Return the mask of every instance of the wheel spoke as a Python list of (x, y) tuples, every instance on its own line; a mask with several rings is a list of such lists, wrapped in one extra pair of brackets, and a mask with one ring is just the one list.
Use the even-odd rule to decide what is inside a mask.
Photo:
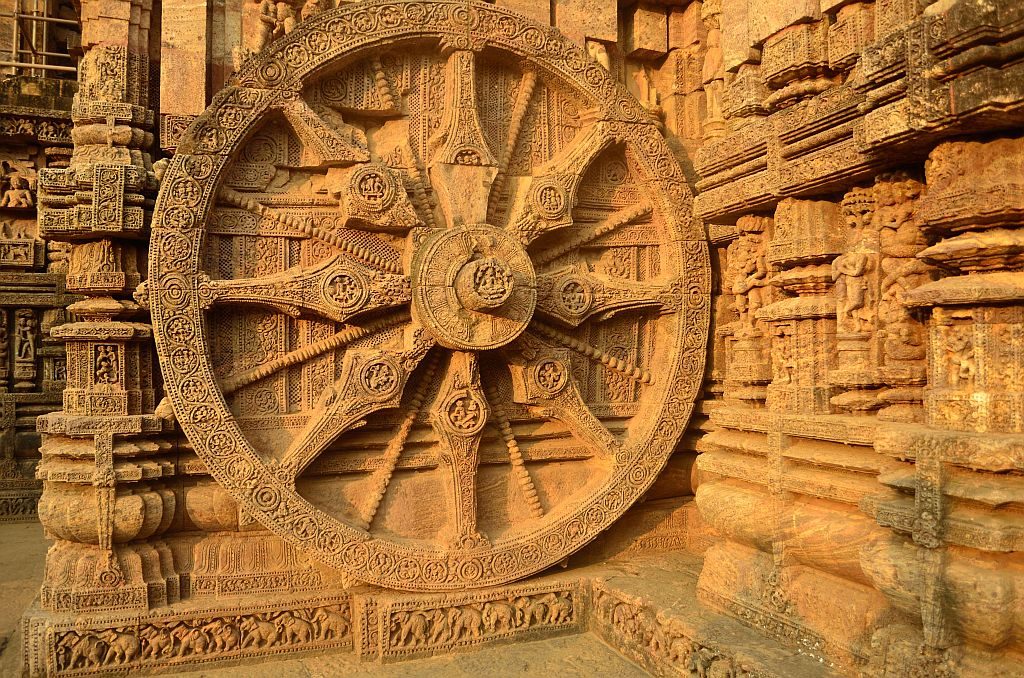
[(411, 301), (410, 281), (406, 276), (382, 273), (361, 265), (342, 255), (338, 255), (315, 267), (292, 269), (279, 274), (264, 277), (229, 280), (201, 279), (198, 292), (205, 310), (216, 304), (242, 304), (272, 307), (294, 316), (309, 314), (342, 323), (362, 313), (398, 306)]
[(430, 141), (430, 180), (437, 192), (448, 226), (485, 223), (489, 194), (498, 169), (497, 161), (488, 147), (476, 109), (475, 55), (471, 50), (457, 49), (449, 55), (445, 71), (446, 93), (444, 112), (439, 131)]
[(499, 206), (504, 196), (508, 167), (519, 140), (521, 130), (536, 84), (536, 74), (531, 68), (527, 67), (523, 74), (512, 110), (506, 143), (498, 162), (498, 172), (490, 195), (487, 222), (495, 225)]
[(370, 491), (366, 496), (365, 504), (358, 519), (360, 528), (368, 530), (376, 515), (413, 426), (420, 413), (436, 372), (438, 358), (435, 354), (428, 362), (402, 421), (394, 432), (382, 455), (382, 465), (372, 473), (369, 481)]
[(586, 357), (592, 361), (600, 364), (632, 380), (645, 385), (653, 384), (655, 380), (653, 376), (649, 371), (641, 369), (628, 361), (620, 359), (587, 343), (581, 341), (541, 322), (537, 321), (532, 324), (531, 328), (541, 335)]
[(577, 191), (587, 169), (599, 154), (616, 141), (606, 124), (598, 123), (590, 128), (584, 135), (539, 170), (526, 189), (519, 194), (514, 202), (507, 228), (526, 245), (544, 234), (573, 224), (572, 211), (577, 201)]
[(428, 228), (437, 228), (434, 212), (436, 204), (432, 199), (433, 195), (428, 195), (426, 183), (425, 172), (419, 160), (406, 138), (401, 143), (401, 153), (412, 189), (412, 201), (416, 210)]
[[(344, 237), (341, 232), (327, 231), (310, 223), (305, 219), (296, 216), (285, 214), (265, 206), (253, 198), (225, 186), (220, 189), (220, 198), (228, 204), (265, 218), (272, 219), (283, 225), (307, 236), (324, 242), (384, 272), (397, 274), (402, 272), (399, 262), (400, 254), (382, 241), (371, 234), (347, 229), (344, 236), (360, 236), (358, 237)], [(378, 252), (388, 252), (389, 257), (382, 257)]]
[(583, 267), (566, 267), (552, 273), (537, 275), (538, 295), (537, 310), (565, 324), (575, 327), (597, 314), (606, 318), (623, 311), (656, 308), (678, 310), (681, 298), (676, 284), (667, 286), (636, 282), (611, 276), (592, 274)]
[(587, 406), (570, 371), (569, 351), (539, 345), (527, 339), (519, 341), (520, 352), (506, 351), (513, 385), (513, 401), (529, 406), (532, 411), (542, 416), (560, 421), (579, 439), (596, 450), (598, 455), (608, 455), (619, 447), (619, 442)]
[(526, 466), (509, 419), (503, 405), (499, 394), (493, 386), (487, 386), (486, 393), (490, 407), (503, 441), (508, 449), (510, 460), (516, 480), (530, 508), (531, 516), (538, 518), (544, 516), (544, 511), (538, 496), (534, 483)]
[(551, 249), (541, 252), (534, 258), (534, 262), (538, 267), (552, 262), (564, 255), (581, 247), (619, 228), (630, 224), (649, 214), (652, 210), (651, 204), (642, 201), (640, 204), (623, 209), (614, 213), (603, 222), (595, 227), (589, 232), (568, 240)]
[(308, 361), (330, 351), (339, 349), (348, 344), (386, 329), (409, 322), (411, 316), (407, 313), (403, 312), (360, 327), (354, 326), (346, 328), (325, 339), (290, 352), (255, 368), (230, 376), (220, 383), (220, 388), (225, 395), (229, 395), (239, 389), (268, 377), (282, 370)]
[(293, 482), (305, 468), (344, 432), (363, 424), (367, 416), (381, 410), (398, 407), (403, 391), (411, 373), (434, 343), (419, 329), (407, 331), (406, 343), (409, 347), (404, 350), (388, 350), (364, 349), (347, 351), (343, 360), (341, 376), (326, 392), (310, 416), (309, 422), (292, 443), (279, 462), (280, 471), (285, 478)]
[(431, 412), (431, 421), (440, 445), (440, 464), (448, 476), (447, 489), (449, 504), (453, 511), (451, 546), (462, 551), (487, 545), (488, 541), (477, 529), (477, 505), (476, 476), (479, 463), (479, 450), (481, 434), (488, 417), (488, 403), (480, 385), (479, 369), (475, 353), (453, 352), (447, 373)]
[[(302, 143), (303, 154), (299, 165), (309, 167), (325, 167), (369, 161), (367, 141), (364, 133), (356, 127), (344, 123), (339, 113), (325, 109), (319, 112), (315, 110), (303, 99), (298, 98), (283, 106), (282, 110), (286, 119)], [(324, 116), (332, 119), (325, 121)]]

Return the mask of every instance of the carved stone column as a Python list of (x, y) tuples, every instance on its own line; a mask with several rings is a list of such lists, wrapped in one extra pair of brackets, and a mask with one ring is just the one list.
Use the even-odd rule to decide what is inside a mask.
[(1019, 225), (1024, 203), (1019, 186), (1023, 175), (1024, 139), (1004, 138), (985, 142), (961, 141), (942, 143), (933, 150), (926, 166), (927, 192), (921, 200), (919, 214), (924, 228), (942, 240), (917, 254), (918, 262), (938, 264), (954, 274), (919, 286), (906, 294), (906, 303), (930, 313), (928, 325), (928, 384), (924, 390), (925, 426), (892, 425), (876, 440), (876, 451), (904, 462), (900, 471), (880, 478), (894, 493), (879, 501), (875, 512), (879, 523), (891, 529), (889, 537), (864, 553), (864, 567), (877, 585), (918, 627), (895, 626), (881, 630), (871, 644), (885, 649), (872, 660), (872, 674), (917, 671), (929, 674), (1014, 671), (997, 652), (1012, 646), (1013, 629), (1021, 624), (1022, 577), (1012, 564), (1023, 547), (1019, 519), (1009, 498), (1022, 466), (1024, 443), (1024, 272), (1024, 239)]
[(768, 243), (772, 236), (772, 222), (770, 218), (749, 215), (740, 218), (736, 224), (737, 238), (728, 246), (728, 264), (725, 273), (725, 290), (737, 314), (737, 319), (722, 330), (729, 348), (725, 399), (746, 403), (756, 407), (763, 407), (766, 396), (766, 386), (771, 380), (771, 369), (769, 361), (769, 337), (767, 325), (758, 318), (759, 310), (773, 301), (774, 293), (769, 281), (769, 273), (766, 257)]
[(828, 201), (784, 199), (778, 206), (775, 217), (775, 234), (766, 259), (776, 271), (771, 283), (785, 292), (788, 297), (760, 310), (757, 315), (771, 328), (773, 381), (768, 387), (768, 407), (777, 412), (829, 413), (833, 389), (827, 383), (826, 375), (835, 357), (835, 300), (830, 294), (832, 284), (830, 264), (845, 244), (840, 228), (838, 205)]
[(164, 423), (156, 417), (152, 333), (131, 296), (143, 276), (146, 230), (155, 182), (148, 150), (152, 142), (153, 113), (148, 107), (149, 1), (126, 0), (112, 3), (83, 2), (83, 56), (79, 73), (79, 90), (72, 109), (74, 149), (69, 166), (40, 172), (40, 224), (43, 235), (73, 244), (68, 263), (67, 290), (86, 297), (69, 307), (77, 321), (53, 328), (52, 337), (66, 341), (68, 355), (67, 380), (62, 411), (39, 418), (38, 428), (44, 437), (39, 475), (45, 483), (39, 516), (55, 545), (49, 552), (41, 603), (46, 610), (74, 613), (90, 610), (144, 610), (176, 600), (179, 585), (169, 549), (155, 538), (168, 528), (174, 513), (174, 494), (163, 482), (174, 467), (164, 456), (170, 445), (158, 437)]

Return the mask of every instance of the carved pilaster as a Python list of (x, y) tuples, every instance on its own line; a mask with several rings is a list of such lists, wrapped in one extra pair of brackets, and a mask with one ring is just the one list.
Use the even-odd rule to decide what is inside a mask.
[[(149, 155), (154, 114), (147, 108), (149, 87), (148, 43), (149, 1), (125, 0), (117, 11), (99, 3), (85, 2), (82, 7), (84, 55), (79, 69), (79, 90), (72, 107), (74, 149), (68, 166), (45, 169), (40, 174), (40, 230), (48, 238), (73, 243), (67, 258), (68, 290), (86, 297), (70, 307), (77, 321), (52, 328), (51, 337), (67, 342), (68, 360), (62, 411), (41, 417), (37, 426), (43, 435), (43, 458), (38, 475), (45, 481), (40, 514), (48, 535), (58, 540), (49, 553), (41, 603), (45, 609), (62, 612), (112, 609), (141, 611), (177, 600), (179, 584), (168, 547), (158, 540), (174, 516), (175, 494), (163, 483), (174, 468), (164, 456), (170, 446), (158, 437), (165, 424), (156, 417), (152, 334), (131, 294), (140, 281), (149, 208), (156, 185)], [(30, 318), (15, 317), (16, 351), (29, 352), (16, 338), (33, 332)], [(20, 364), (15, 360), (15, 389)]]
[(828, 201), (784, 199), (778, 206), (775, 217), (775, 233), (766, 259), (774, 270), (771, 282), (783, 292), (785, 298), (760, 310), (756, 316), (770, 327), (773, 379), (768, 388), (768, 406), (775, 411), (818, 413), (830, 413), (829, 399), (835, 390), (827, 383), (826, 375), (835, 358), (835, 299), (830, 294), (832, 284), (830, 263), (845, 245), (840, 223), (839, 207)]

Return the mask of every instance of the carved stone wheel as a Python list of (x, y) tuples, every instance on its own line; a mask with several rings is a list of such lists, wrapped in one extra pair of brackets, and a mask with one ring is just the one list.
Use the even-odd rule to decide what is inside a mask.
[(148, 295), (166, 388), (181, 426), (212, 475), (252, 517), (291, 543), (362, 581), (405, 590), (440, 590), (500, 584), (524, 577), (562, 560), (609, 526), (651, 485), (669, 457), (690, 415), (702, 379), (709, 312), (709, 259), (682, 174), (651, 117), (597, 64), (556, 32), (500, 8), (472, 2), (370, 2), (321, 13), (253, 59), (189, 129), (164, 177), (153, 228)]

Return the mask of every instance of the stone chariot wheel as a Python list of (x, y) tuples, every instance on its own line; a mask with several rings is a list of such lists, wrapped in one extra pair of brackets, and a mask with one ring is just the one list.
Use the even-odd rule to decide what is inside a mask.
[(246, 63), (236, 79), (190, 127), (163, 179), (153, 225), (148, 292), (164, 381), (179, 423), (210, 472), (248, 514), (290, 543), (361, 581), (404, 590), (440, 590), (501, 584), (527, 576), (564, 559), (609, 526), (651, 485), (669, 457), (690, 415), (702, 379), (709, 312), (709, 262), (701, 231), (692, 222), (688, 187), (654, 121), (601, 67), (556, 32), (504, 10), (476, 2), (369, 2), (320, 13)]

